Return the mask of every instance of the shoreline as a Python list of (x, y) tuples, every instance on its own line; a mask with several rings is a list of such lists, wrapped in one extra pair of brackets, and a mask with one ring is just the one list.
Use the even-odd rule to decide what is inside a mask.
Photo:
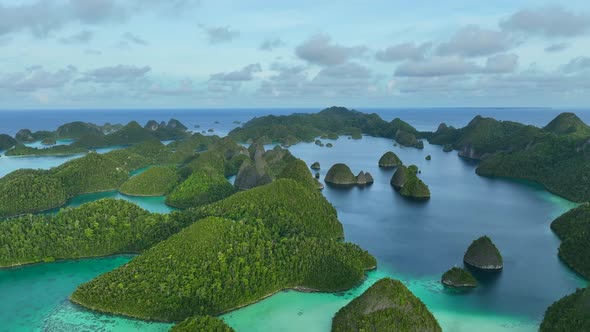
[(58, 263), (68, 261), (75, 261), (89, 259), (107, 258), (123, 256), (136, 256), (141, 253), (113, 253), (115, 254), (97, 255), (80, 257), (70, 258), (57, 258), (53, 261), (49, 262), (42, 261), (26, 263), (21, 263), (10, 265), (4, 266), (0, 266), (0, 271), (4, 270), (15, 269), (36, 265)]
[[(373, 271), (378, 268), (375, 266), (365, 270), (366, 271), (361, 281), (354, 286), (347, 289), (331, 291), (323, 291), (302, 286), (292, 286), (279, 289), (263, 296), (255, 300), (223, 311), (215, 314), (211, 314), (211, 316), (218, 317), (243, 308), (253, 305), (284, 291), (293, 291), (305, 293), (317, 293), (334, 294), (347, 291), (358, 287), (364, 283), (367, 279), (367, 272)], [(90, 306), (85, 305), (72, 297), (73, 293), (67, 299), (75, 305), (80, 307), (84, 310), (98, 312), (107, 315), (131, 319), (148, 322), (176, 324), (181, 321), (168, 321), (151, 318), (145, 318), (118, 312), (111, 312)]]

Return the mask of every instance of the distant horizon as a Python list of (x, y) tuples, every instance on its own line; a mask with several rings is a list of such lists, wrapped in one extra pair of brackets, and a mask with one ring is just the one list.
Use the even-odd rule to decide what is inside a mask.
[[(135, 108), (48, 108), (12, 108), (0, 109), (0, 112), (21, 111), (164, 111), (168, 110), (179, 111), (220, 110), (242, 110), (246, 111), (255, 110), (316, 110), (320, 111), (334, 106), (315, 107), (309, 106), (304, 107), (203, 107), (187, 108), (181, 107), (143, 108), (139, 107)], [(371, 110), (455, 110), (491, 109), (500, 110), (504, 109), (508, 110), (512, 109), (549, 110), (590, 110), (590, 106), (548, 106), (544, 107), (540, 106), (505, 106), (501, 107), (489, 106), (449, 106), (439, 107), (411, 106), (405, 107), (397, 106), (393, 107), (357, 106), (353, 107), (333, 105), (337, 107), (342, 107), (353, 110), (363, 110), (361, 109)]]

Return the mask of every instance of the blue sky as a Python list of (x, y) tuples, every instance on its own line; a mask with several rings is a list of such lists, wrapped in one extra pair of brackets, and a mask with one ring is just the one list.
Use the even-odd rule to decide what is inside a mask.
[(534, 1), (498, 0), (486, 2), (469, 0), (419, 1), (334, 1), (120, 0), (46, 0), (0, 1), (0, 109), (31, 108), (189, 108), (212, 107), (320, 107), (334, 104), (355, 107), (498, 107), (519, 106), (588, 107), (590, 99), (590, 4), (586, 1)]

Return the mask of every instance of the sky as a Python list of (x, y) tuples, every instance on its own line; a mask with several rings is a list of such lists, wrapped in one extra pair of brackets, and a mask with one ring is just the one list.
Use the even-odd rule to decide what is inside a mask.
[(458, 0), (435, 1), (415, 0), (280, 1), (264, 0), (0, 0), (0, 109), (195, 108), (227, 107), (256, 108), (320, 107), (334, 105), (360, 107), (590, 107), (590, 2), (586, 0), (563, 1), (501, 0), (488, 1)]

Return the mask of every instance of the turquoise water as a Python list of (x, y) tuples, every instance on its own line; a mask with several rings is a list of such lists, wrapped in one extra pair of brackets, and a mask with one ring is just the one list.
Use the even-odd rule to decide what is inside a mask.
[(331, 320), (335, 313), (353, 299), (361, 294), (373, 283), (384, 277), (391, 277), (401, 280), (411, 291), (425, 302), (436, 317), (444, 331), (463, 332), (479, 331), (483, 332), (508, 331), (515, 332), (536, 331), (538, 327), (538, 322), (521, 317), (504, 315), (498, 315), (466, 310), (457, 312), (448, 302), (449, 297), (456, 296), (456, 302), (461, 302), (461, 294), (449, 294), (439, 282), (438, 276), (427, 277), (422, 279), (407, 278), (398, 274), (381, 269), (369, 273), (366, 281), (358, 287), (344, 293), (334, 294), (325, 294), (319, 293), (309, 294), (292, 291), (283, 291), (263, 301), (235, 312), (228, 313), (222, 317), (227, 323), (238, 331), (262, 332), (267, 331), (301, 331), (312, 332), (329, 331), (331, 326)]
[(12, 332), (27, 331), (146, 331), (166, 331), (169, 327), (164, 324), (157, 324), (95, 314), (84, 310), (69, 303), (67, 297), (75, 290), (78, 285), (128, 262), (131, 258), (129, 255), (113, 257), (66, 261), (0, 270), (0, 293), (2, 297), (0, 304), (0, 331)]
[[(106, 191), (108, 192), (91, 193), (77, 196), (68, 201), (65, 207), (76, 207), (88, 202), (94, 201), (107, 198), (127, 200), (138, 205), (147, 211), (158, 213), (168, 213), (177, 209), (165, 205), (165, 196), (144, 197), (123, 195), (117, 191)], [(51, 211), (56, 212), (59, 208)]]
[(61, 145), (69, 145), (75, 141), (73, 140), (68, 139), (65, 139), (61, 140), (56, 140), (56, 144), (52, 145), (43, 145), (41, 142), (43, 141), (37, 141), (30, 143), (26, 143), (25, 145), (30, 147), (37, 148), (47, 148), (52, 146)]
[[(359, 141), (343, 138), (333, 141), (334, 148), (321, 148), (313, 144), (299, 144), (290, 148), (294, 155), (310, 163), (318, 160), (322, 166), (320, 172), (322, 180), (331, 163), (346, 162), (356, 174), (361, 170), (372, 172), (376, 183), (370, 187), (345, 190), (326, 187), (323, 193), (336, 208), (344, 227), (346, 239), (368, 250), (379, 260), (379, 270), (370, 273), (366, 282), (358, 288), (342, 294), (309, 294), (290, 291), (282, 292), (251, 306), (227, 314), (222, 318), (239, 331), (328, 331), (331, 318), (336, 311), (382, 276), (390, 276), (401, 280), (427, 304), (446, 331), (535, 331), (546, 307), (554, 301), (587, 283), (561, 263), (556, 255), (559, 242), (548, 226), (556, 216), (576, 205), (544, 191), (540, 186), (513, 181), (486, 179), (474, 174), (476, 164), (459, 158), (454, 153), (443, 153), (440, 148), (426, 144), (423, 151), (410, 148), (394, 147), (391, 140), (367, 137)], [(130, 257), (110, 257), (28, 266), (0, 271), (0, 294), (4, 295), (0, 308), (0, 330), (13, 331), (43, 330), (48, 331), (77, 330), (100, 331), (166, 331), (170, 325), (141, 322), (88, 312), (67, 302), (67, 298), (77, 285), (126, 262)], [(478, 275), (482, 285), (469, 293), (456, 293), (445, 290), (439, 283), (440, 274), (455, 265), (461, 266), (463, 253), (471, 241), (484, 234), (490, 235), (504, 255), (505, 269), (497, 275)], [(417, 203), (402, 199), (388, 184), (393, 171), (379, 170), (377, 160), (387, 150), (394, 150), (406, 164), (416, 163), (422, 171), (421, 176), (431, 189), (432, 198), (429, 202)], [(69, 202), (70, 207), (105, 197), (128, 199), (151, 211), (168, 212), (162, 197), (128, 197), (113, 191), (79, 196)], [(48, 167), (63, 159), (51, 157), (36, 157), (35, 167)], [(1, 157), (0, 173), (22, 158)], [(431, 161), (423, 160), (427, 154), (433, 155)]]
[[(332, 141), (334, 148), (322, 148), (312, 144), (299, 144), (291, 148), (292, 153), (310, 164), (316, 161), (321, 163), (321, 180), (333, 162), (346, 162), (356, 174), (361, 170), (372, 172), (376, 183), (368, 188), (337, 189), (326, 186), (323, 193), (338, 211), (348, 241), (355, 242), (377, 257), (380, 270), (370, 274), (368, 282), (344, 296), (284, 292), (244, 309), (227, 314), (224, 319), (238, 331), (328, 331), (332, 317), (337, 310), (381, 277), (390, 276), (406, 282), (412, 291), (424, 301), (437, 318), (445, 331), (536, 331), (545, 309), (554, 301), (580, 287), (585, 287), (588, 283), (563, 264), (556, 255), (559, 241), (549, 228), (550, 223), (555, 217), (577, 205), (547, 192), (538, 185), (523, 182), (481, 178), (474, 173), (476, 163), (457, 158), (456, 152), (444, 153), (439, 147), (427, 145), (423, 151), (411, 148), (395, 147), (390, 140), (368, 137), (358, 141), (343, 139)], [(490, 235), (504, 256), (505, 269), (497, 274), (477, 274), (481, 286), (469, 293), (455, 293), (444, 289), (439, 282), (441, 274), (452, 266), (462, 266), (463, 253), (472, 240), (484, 234)], [(417, 203), (403, 199), (389, 185), (392, 170), (382, 170), (377, 167), (377, 159), (388, 150), (393, 150), (405, 163), (418, 165), (422, 172), (421, 176), (431, 189), (432, 199), (428, 202)], [(431, 162), (423, 159), (428, 154), (432, 155)]]
[[(27, 168), (32, 169), (49, 169), (60, 165), (70, 160), (81, 157), (82, 154), (58, 156), (5, 156), (2, 150), (0, 161), (0, 177), (2, 177), (9, 173), (19, 169)], [(95, 151), (99, 153), (104, 153), (122, 148), (121, 146), (116, 146), (110, 147), (96, 149)], [(39, 143), (37, 142), (31, 144), (33, 145)]]

